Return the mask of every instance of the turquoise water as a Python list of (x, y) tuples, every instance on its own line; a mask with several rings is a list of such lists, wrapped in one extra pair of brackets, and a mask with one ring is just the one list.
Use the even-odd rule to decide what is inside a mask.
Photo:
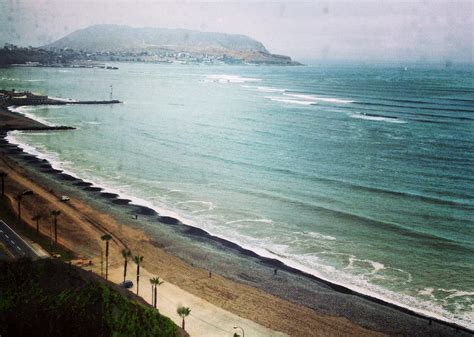
[(371, 295), (474, 328), (474, 70), (472, 66), (437, 67), (419, 66), (407, 67), (391, 66), (231, 67), (119, 64), (119, 71), (95, 69), (12, 68), (0, 70), (0, 87), (27, 89), (57, 97), (80, 99), (108, 99), (112, 84), (114, 97), (124, 101), (123, 105), (19, 108), (22, 112), (53, 124), (76, 126), (77, 130), (70, 132), (12, 133), (11, 140), (28, 146), (28, 151), (39, 153), (64, 170), (153, 207), (161, 213), (178, 217), (185, 222), (329, 280)]

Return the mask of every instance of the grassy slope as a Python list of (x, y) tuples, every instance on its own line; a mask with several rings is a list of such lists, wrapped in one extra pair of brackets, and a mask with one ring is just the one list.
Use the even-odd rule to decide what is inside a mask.
[(182, 336), (187, 335), (168, 318), (160, 315), (157, 310), (145, 305), (142, 300), (129, 292), (102, 279), (91, 273), (55, 260), (46, 259), (38, 261), (22, 260), (14, 262), (0, 262), (0, 336), (112, 336)]

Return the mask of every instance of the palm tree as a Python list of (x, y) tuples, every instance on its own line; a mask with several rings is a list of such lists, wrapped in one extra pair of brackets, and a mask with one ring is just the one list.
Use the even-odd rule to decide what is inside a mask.
[(143, 256), (137, 255), (135, 256), (134, 257), (134, 262), (136, 263), (137, 267), (137, 284), (136, 293), (138, 296), (139, 292), (139, 285), (140, 269), (140, 265), (143, 260)]
[(185, 317), (186, 317), (190, 314), (191, 310), (189, 307), (178, 307), (177, 312), (180, 317), (182, 317), (182, 329), (185, 330)]
[(124, 259), (124, 278), (123, 280), (125, 283), (127, 272), (128, 259), (131, 257), (131, 251), (125, 248), (121, 250), (121, 253)]
[(149, 280), (151, 285), (152, 285), (152, 289), (151, 287), (152, 293), (152, 306), (154, 306), (155, 308), (154, 301), (155, 288), (154, 283), (154, 278), (150, 278)]
[(44, 216), (40, 213), (35, 213), (35, 214), (32, 219), (34, 221), (36, 221), (36, 233), (38, 236), (39, 232), (39, 222), (43, 217)]
[(101, 239), (106, 242), (106, 253), (105, 251), (106, 257), (106, 273), (105, 277), (107, 281), (108, 279), (108, 265), (109, 247), (109, 242), (112, 238), (112, 236), (108, 234), (105, 234), (101, 236)]
[(163, 280), (162, 282), (159, 277), (155, 277), (150, 279), (150, 283), (152, 284), (152, 304), (154, 307), (155, 309), (157, 306), (157, 287), (162, 284), (163, 284)]
[(0, 171), (0, 176), (2, 184), (1, 193), (2, 196), (4, 196), (4, 180), (5, 178), (8, 174), (6, 172), (2, 171)]
[(50, 212), (52, 213), (51, 214), (54, 218), (54, 234), (55, 242), (57, 245), (57, 218), (61, 213), (62, 212), (58, 210), (54, 210)]
[(18, 194), (15, 198), (17, 199), (18, 207), (18, 221), (21, 222), (21, 201), (24, 196), (28, 195), (32, 195), (34, 193), (30, 190), (24, 190), (24, 191)]

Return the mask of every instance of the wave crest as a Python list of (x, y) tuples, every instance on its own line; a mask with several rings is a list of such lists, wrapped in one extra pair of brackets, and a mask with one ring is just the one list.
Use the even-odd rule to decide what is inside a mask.
[(205, 82), (227, 83), (239, 83), (254, 82), (258, 82), (262, 80), (258, 78), (245, 77), (237, 75), (218, 74), (214, 74), (212, 75), (207, 75), (206, 78)]

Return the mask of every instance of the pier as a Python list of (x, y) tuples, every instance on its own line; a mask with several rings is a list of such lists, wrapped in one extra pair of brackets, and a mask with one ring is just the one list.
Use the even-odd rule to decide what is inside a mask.
[(10, 90), (0, 90), (0, 103), (4, 106), (10, 106), (14, 105), (16, 106), (39, 105), (59, 105), (82, 104), (118, 104), (123, 102), (114, 99), (104, 100), (90, 100), (80, 101), (72, 100), (52, 99), (47, 96), (34, 94), (28, 91), (22, 92), (18, 92), (14, 89)]
[[(49, 99), (47, 103), (43, 103), (41, 104), (54, 105), (62, 105), (81, 104), (117, 104), (122, 103), (121, 101), (117, 100), (109, 100), (89, 101), (63, 101), (59, 100)], [(36, 104), (29, 104), (32, 105), (38, 105)]]

